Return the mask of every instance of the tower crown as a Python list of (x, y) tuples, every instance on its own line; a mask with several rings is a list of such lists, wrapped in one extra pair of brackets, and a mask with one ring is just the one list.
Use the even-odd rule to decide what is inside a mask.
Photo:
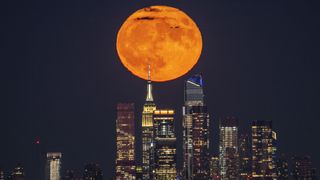
[(151, 102), (153, 102), (152, 87), (151, 80), (150, 65), (148, 65), (148, 73), (147, 88), (147, 94), (146, 101)]

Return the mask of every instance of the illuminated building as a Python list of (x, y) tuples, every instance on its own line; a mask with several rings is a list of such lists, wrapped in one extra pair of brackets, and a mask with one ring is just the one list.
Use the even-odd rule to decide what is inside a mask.
[(74, 172), (75, 171), (69, 170), (68, 169), (65, 173), (64, 178), (63, 176), (62, 180), (77, 180), (77, 178)]
[(134, 117), (134, 103), (118, 103), (117, 108), (116, 131), (117, 154), (116, 157), (116, 180), (126, 179), (130, 180), (135, 178), (135, 140)]
[(285, 156), (282, 155), (282, 156), (277, 159), (276, 163), (277, 175), (278, 179), (282, 180), (286, 180), (289, 179), (289, 165), (288, 161), (285, 157)]
[(145, 103), (143, 107), (142, 118), (142, 159), (143, 179), (146, 179), (144, 180), (152, 179), (151, 174), (152, 176), (153, 159), (151, 159), (155, 156), (153, 154), (153, 150), (151, 146), (153, 143), (153, 113), (156, 109), (156, 106), (153, 99), (152, 90), (152, 86), (150, 78), (150, 65), (149, 68), (148, 73), (147, 90), (147, 94)]
[(26, 179), (25, 176), (24, 170), (22, 166), (21, 165), (17, 165), (19, 166), (16, 166), (13, 170), (11, 174), (8, 178), (8, 180), (24, 180)]
[(210, 178), (210, 167), (209, 146), (209, 115), (207, 112), (207, 107), (202, 105), (198, 106), (192, 106), (191, 111), (193, 123), (192, 128), (193, 128), (192, 132), (193, 152), (192, 159), (193, 167), (193, 171), (192, 176), (194, 180), (201, 179), (206, 179)]
[(274, 156), (275, 150), (273, 146), (274, 144), (273, 139), (275, 135), (272, 131), (272, 121), (253, 121), (252, 124), (252, 175), (254, 179), (269, 179), (276, 178), (276, 171), (275, 167)]
[(248, 134), (241, 134), (239, 137), (239, 145), (238, 143), (239, 149), (239, 178), (240, 180), (244, 180), (248, 179), (251, 175), (251, 166), (252, 168), (251, 161), (251, 156), (252, 158), (251, 151), (251, 145), (250, 143), (251, 141)]
[(47, 154), (46, 171), (45, 176), (46, 176), (45, 180), (60, 180), (61, 178), (61, 161), (62, 153), (58, 152), (48, 152)]
[(0, 167), (0, 180), (5, 180), (5, 177), (4, 172)]
[(193, 121), (191, 112), (192, 106), (201, 106), (205, 103), (204, 102), (203, 84), (201, 75), (195, 75), (191, 77), (185, 82), (184, 92), (184, 96), (183, 117), (183, 123), (182, 121), (183, 129), (183, 175), (185, 179), (192, 179), (193, 175), (192, 176), (193, 170), (193, 143), (192, 139)]
[(238, 120), (234, 117), (227, 117), (225, 118), (220, 120), (219, 131), (220, 129), (219, 146), (219, 151), (220, 171), (220, 175), (222, 179), (233, 179), (238, 176), (238, 165), (239, 161), (238, 148)]
[(142, 180), (143, 178), (143, 171), (141, 166), (136, 166), (136, 180)]
[(160, 180), (174, 180), (177, 174), (176, 167), (176, 139), (174, 127), (174, 110), (166, 109), (160, 110), (155, 110), (153, 115), (154, 129), (154, 160), (153, 179)]
[(98, 164), (93, 163), (89, 163), (85, 165), (84, 171), (84, 175), (83, 179), (86, 180), (101, 180), (103, 179), (103, 175), (101, 170)]
[(297, 180), (315, 180), (317, 179), (316, 174), (316, 170), (313, 166), (311, 160), (312, 159), (308, 156), (293, 156), (292, 159), (292, 179)]
[(212, 180), (219, 180), (221, 179), (220, 176), (219, 159), (219, 156), (212, 156), (210, 162), (210, 176)]

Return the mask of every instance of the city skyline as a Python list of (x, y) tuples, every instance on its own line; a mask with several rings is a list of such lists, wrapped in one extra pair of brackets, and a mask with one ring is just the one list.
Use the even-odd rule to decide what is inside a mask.
[[(145, 1), (122, 6), (123, 2), (89, 2), (80, 1), (75, 4), (69, 2), (48, 4), (44, 2), (38, 3), (22, 4), (4, 1), (5, 15), (4, 41), (6, 45), (2, 54), (2, 59), (7, 59), (3, 65), (4, 91), (3, 111), (1, 120), (3, 129), (0, 133), (0, 141), (4, 145), (0, 152), (0, 168), (8, 173), (20, 162), (27, 176), (35, 176), (39, 169), (31, 165), (35, 161), (43, 170), (46, 162), (42, 160), (47, 152), (62, 152), (62, 169), (83, 169), (84, 164), (94, 162), (99, 164), (106, 179), (114, 176), (116, 149), (115, 143), (116, 103), (121, 102), (135, 102), (135, 133), (141, 132), (142, 107), (145, 100), (145, 81), (134, 77), (122, 67), (115, 52), (114, 42), (116, 33), (127, 16), (135, 10), (155, 4)], [(273, 129), (277, 136), (277, 152), (292, 155), (310, 155), (315, 167), (319, 167), (320, 161), (318, 153), (320, 147), (313, 142), (313, 138), (318, 136), (317, 110), (319, 79), (317, 46), (315, 42), (319, 37), (316, 30), (320, 27), (315, 22), (319, 15), (311, 2), (295, 3), (255, 2), (205, 2), (201, 3), (189, 2), (167, 2), (166, 4), (184, 10), (196, 21), (203, 35), (204, 48), (198, 64), (188, 73), (176, 80), (164, 83), (153, 83), (154, 90), (153, 94), (157, 107), (174, 109), (177, 143), (177, 165), (180, 169), (183, 161), (182, 130), (182, 112), (181, 108), (184, 104), (184, 81), (194, 74), (201, 73), (206, 80), (204, 88), (210, 121), (210, 154), (218, 154), (218, 118), (226, 116), (233, 116), (239, 119), (239, 132), (250, 131), (252, 120), (269, 120), (273, 122)], [(141, 137), (137, 136), (135, 145), (137, 150), (136, 157), (141, 157)], [(297, 7), (300, 11), (294, 11)]]

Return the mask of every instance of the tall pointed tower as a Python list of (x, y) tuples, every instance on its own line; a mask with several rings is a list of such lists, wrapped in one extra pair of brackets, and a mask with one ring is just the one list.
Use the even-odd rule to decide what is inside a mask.
[(152, 89), (151, 79), (150, 74), (150, 64), (148, 67), (148, 72), (147, 91), (146, 100), (144, 106), (143, 105), (142, 120), (142, 161), (143, 175), (143, 179), (152, 179), (151, 175), (152, 173), (152, 164), (153, 160), (152, 151), (154, 135), (153, 134), (153, 113), (156, 109), (156, 106), (153, 100)]

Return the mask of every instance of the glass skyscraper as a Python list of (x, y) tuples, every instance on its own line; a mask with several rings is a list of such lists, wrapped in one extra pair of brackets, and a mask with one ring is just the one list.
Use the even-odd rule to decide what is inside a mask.
[(45, 177), (46, 175), (45, 180), (60, 180), (61, 178), (61, 161), (62, 153), (60, 152), (48, 152), (47, 155), (46, 170)]
[(193, 138), (192, 140), (193, 132), (193, 118), (192, 113), (191, 111), (193, 106), (204, 106), (204, 102), (203, 83), (202, 76), (198, 74), (191, 77), (185, 82), (184, 93), (183, 119), (182, 123), (183, 127), (183, 175), (185, 179), (192, 179), (193, 175)]
[(118, 103), (117, 108), (116, 131), (117, 154), (116, 157), (116, 180), (126, 179), (130, 180), (135, 179), (135, 139), (134, 116), (134, 103)]

